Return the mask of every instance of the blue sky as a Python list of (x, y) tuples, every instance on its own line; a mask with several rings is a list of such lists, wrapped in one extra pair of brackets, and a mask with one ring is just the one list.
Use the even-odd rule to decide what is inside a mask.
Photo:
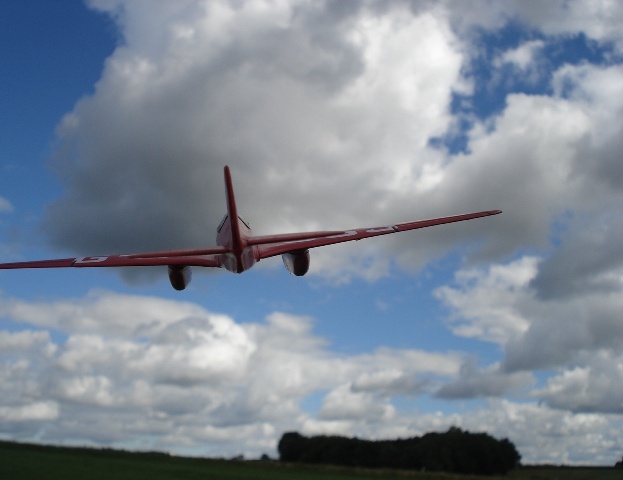
[(313, 2), (238, 2), (92, 0), (88, 2), (3, 1), (1, 38), (0, 237), (2, 262), (214, 245), (215, 228), (225, 210), (222, 167), (230, 164), (240, 210), (259, 234), (364, 227), (487, 209), (503, 209), (501, 216), (314, 250), (307, 277), (289, 276), (278, 259), (266, 260), (244, 275), (196, 271), (187, 291), (174, 292), (162, 270), (7, 270), (0, 275), (0, 436), (17, 440), (163, 450), (194, 455), (273, 455), (283, 431), (395, 438), (460, 427), (512, 439), (526, 462), (611, 464), (621, 459), (623, 402), (623, 320), (620, 316), (623, 281), (621, 129), (623, 70), (620, 26), (623, 8), (612, 2)]

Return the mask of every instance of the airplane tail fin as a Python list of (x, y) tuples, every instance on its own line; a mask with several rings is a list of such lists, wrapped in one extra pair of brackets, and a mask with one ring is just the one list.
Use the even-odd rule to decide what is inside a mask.
[(228, 166), (224, 166), (224, 175), (225, 187), (227, 202), (227, 210), (229, 219), (232, 245), (231, 246), (234, 253), (237, 254), (241, 253), (244, 247), (241, 237), (240, 227), (232, 180), (230, 170)]

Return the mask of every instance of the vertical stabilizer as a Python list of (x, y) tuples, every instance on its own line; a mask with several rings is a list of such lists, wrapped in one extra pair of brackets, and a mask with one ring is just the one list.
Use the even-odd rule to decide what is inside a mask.
[(239, 259), (245, 246), (242, 240), (241, 235), (240, 226), (235, 198), (231, 176), (230, 170), (228, 166), (224, 166), (224, 175), (227, 204), (228, 219), (230, 228), (231, 238), (231, 249), (235, 257)]

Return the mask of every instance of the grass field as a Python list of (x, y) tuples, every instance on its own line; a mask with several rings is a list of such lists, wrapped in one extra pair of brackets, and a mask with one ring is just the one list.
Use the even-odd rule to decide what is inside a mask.
[(512, 472), (504, 477), (479, 477), (427, 472), (412, 472), (361, 470), (331, 467), (288, 465), (277, 462), (249, 461), (235, 461), (176, 457), (158, 453), (132, 453), (123, 451), (51, 447), (0, 441), (0, 479), (13, 479), (26, 480), (39, 479), (54, 480), (111, 479), (146, 480), (185, 479), (236, 480), (266, 479), (277, 480), (286, 479), (309, 480), (419, 479), (424, 480), (471, 480), (504, 478), (510, 480), (620, 480), (623, 476), (623, 470), (610, 468), (525, 467)]

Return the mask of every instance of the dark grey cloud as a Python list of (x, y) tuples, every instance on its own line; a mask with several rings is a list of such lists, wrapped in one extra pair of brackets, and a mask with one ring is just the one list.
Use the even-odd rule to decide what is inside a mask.
[(621, 306), (620, 294), (604, 294), (587, 295), (573, 300), (563, 299), (558, 303), (547, 302), (543, 304), (534, 301), (525, 311), (531, 318), (530, 326), (523, 334), (510, 339), (505, 348), (506, 352), (502, 367), (508, 371), (559, 368), (568, 365), (574, 365), (587, 354), (598, 354), (604, 351), (617, 352), (623, 345), (623, 323), (621, 323)]
[(533, 394), (553, 408), (561, 409), (579, 413), (606, 413), (619, 414), (623, 413), (623, 381), (623, 362), (618, 352), (611, 352), (603, 351), (592, 357), (583, 365), (568, 369), (549, 379), (543, 387), (535, 391)]
[[(177, 4), (141, 15), (143, 4), (95, 3), (106, 12), (114, 11), (124, 39), (109, 59), (94, 94), (79, 101), (59, 126), (59, 144), (52, 164), (65, 188), (65, 195), (48, 208), (43, 227), (54, 247), (78, 254), (91, 254), (199, 246), (213, 243), (214, 228), (223, 213), (222, 165), (231, 163), (241, 209), (261, 233), (320, 228), (349, 228), (402, 221), (430, 214), (449, 214), (444, 208), (414, 209), (423, 204), (413, 187), (425, 182), (430, 166), (444, 164), (439, 152), (427, 149), (428, 138), (443, 133), (451, 120), (449, 112), (452, 89), (460, 79), (461, 55), (445, 19), (420, 10), (414, 14), (401, 1), (381, 8), (373, 4), (350, 4), (337, 7), (334, 3), (273, 5), (269, 16), (247, 4)], [(426, 236), (422, 240), (440, 255), (452, 242), (436, 246)], [(314, 263), (319, 273), (342, 255)], [(365, 261), (343, 258), (339, 264), (361, 265)], [(417, 262), (421, 264), (427, 253), (423, 250)]]
[[(43, 227), (53, 246), (80, 255), (197, 246), (213, 243), (214, 227), (223, 214), (222, 165), (232, 163), (242, 209), (261, 233), (314, 228), (350, 228), (478, 209), (502, 208), (505, 216), (378, 241), (374, 248), (343, 254), (322, 253), (311, 272), (335, 275), (329, 267), (352, 265), (350, 275), (381, 275), (387, 268), (365, 269), (378, 250), (400, 252), (399, 265), (416, 269), (459, 245), (485, 249), (473, 259), (498, 258), (524, 248), (546, 248), (554, 225), (569, 210), (599, 211), (607, 201), (605, 194), (593, 194), (601, 181), (616, 189), (620, 127), (613, 127), (621, 109), (618, 101), (619, 67), (567, 66), (555, 73), (552, 86), (556, 96), (509, 95), (505, 111), (468, 132), (469, 154), (456, 155), (430, 148), (430, 140), (456, 127), (450, 108), (453, 91), (469, 93), (472, 80), (462, 76), (474, 53), (469, 34), (457, 24), (497, 29), (514, 16), (548, 32), (555, 26), (546, 19), (559, 18), (558, 32), (579, 30), (599, 42), (609, 41), (614, 31), (597, 29), (589, 20), (577, 23), (586, 9), (576, 1), (564, 8), (559, 4), (541, 7), (483, 1), (477, 16), (459, 3), (357, 2), (271, 5), (270, 13), (245, 4), (178, 2), (155, 9), (142, 2), (133, 3), (98, 1), (90, 4), (115, 17), (123, 39), (108, 61), (94, 94), (81, 100), (59, 125), (59, 143), (53, 163), (66, 194), (48, 208)], [(404, 248), (417, 238), (419, 249)], [(617, 249), (610, 242), (603, 250)], [(619, 15), (615, 8), (608, 18)]]
[[(502, 395), (505, 390), (518, 386), (528, 386), (530, 375), (537, 372), (555, 372), (546, 383), (546, 387), (533, 389), (532, 396), (542, 400), (553, 408), (567, 408), (579, 412), (613, 412), (613, 404), (606, 380), (611, 376), (613, 382), (617, 382), (615, 373), (620, 367), (619, 353), (623, 345), (623, 332), (621, 295), (618, 291), (586, 289), (582, 294), (544, 299), (540, 297), (531, 285), (539, 271), (539, 263), (535, 257), (525, 257), (503, 265), (495, 265), (484, 271), (477, 268), (461, 271), (456, 275), (456, 286), (439, 288), (436, 295), (453, 310), (447, 322), (455, 335), (496, 343), (502, 351), (501, 364), (480, 370), (473, 362), (464, 365), (455, 381), (443, 386), (436, 394), (445, 397), (456, 398), (493, 395)], [(589, 385), (581, 380), (589, 378), (596, 383), (589, 396), (582, 400), (581, 395)], [(611, 367), (606, 367), (607, 363), (604, 359), (611, 359)], [(574, 392), (573, 399), (568, 392)]]
[(560, 239), (561, 246), (541, 263), (536, 277), (531, 281), (531, 285), (542, 299), (546, 300), (567, 298), (596, 292), (609, 293), (619, 292), (622, 286), (620, 275), (623, 263), (623, 219), (618, 211), (607, 211), (590, 215), (582, 215), (570, 222)]
[[(242, 199), (260, 201), (265, 175), (270, 175), (275, 157), (290, 130), (305, 129), (305, 117), (314, 114), (309, 102), (324, 102), (319, 95), (330, 95), (362, 70), (360, 54), (330, 17), (303, 7), (276, 13), (279, 17), (268, 21), (250, 8), (229, 12), (238, 17), (219, 23), (219, 9), (230, 10), (224, 5), (198, 10), (180, 3), (179, 11), (172, 7), (164, 19), (154, 14), (140, 20), (137, 6), (124, 6), (121, 23), (126, 40), (109, 59), (95, 94), (80, 101), (59, 127), (60, 142), (53, 164), (66, 188), (67, 195), (49, 208), (45, 228), (55, 246), (75, 252), (109, 252), (212, 244), (214, 229), (224, 209), (222, 166), (227, 163), (240, 166), (233, 172), (248, 178), (240, 186), (256, 193)], [(169, 21), (172, 15), (179, 24), (164, 26), (153, 22)], [(326, 20), (323, 33), (317, 30), (318, 17)], [(278, 159), (286, 165), (295, 159)], [(212, 24), (209, 28), (202, 25), (202, 20)]]
[(523, 372), (516, 374), (509, 374), (500, 370), (498, 365), (485, 369), (478, 368), (476, 359), (472, 357), (466, 360), (461, 367), (458, 377), (455, 381), (445, 384), (434, 393), (437, 397), (445, 399), (465, 399), (487, 397), (500, 397), (515, 390), (528, 387), (532, 382), (531, 374)]

